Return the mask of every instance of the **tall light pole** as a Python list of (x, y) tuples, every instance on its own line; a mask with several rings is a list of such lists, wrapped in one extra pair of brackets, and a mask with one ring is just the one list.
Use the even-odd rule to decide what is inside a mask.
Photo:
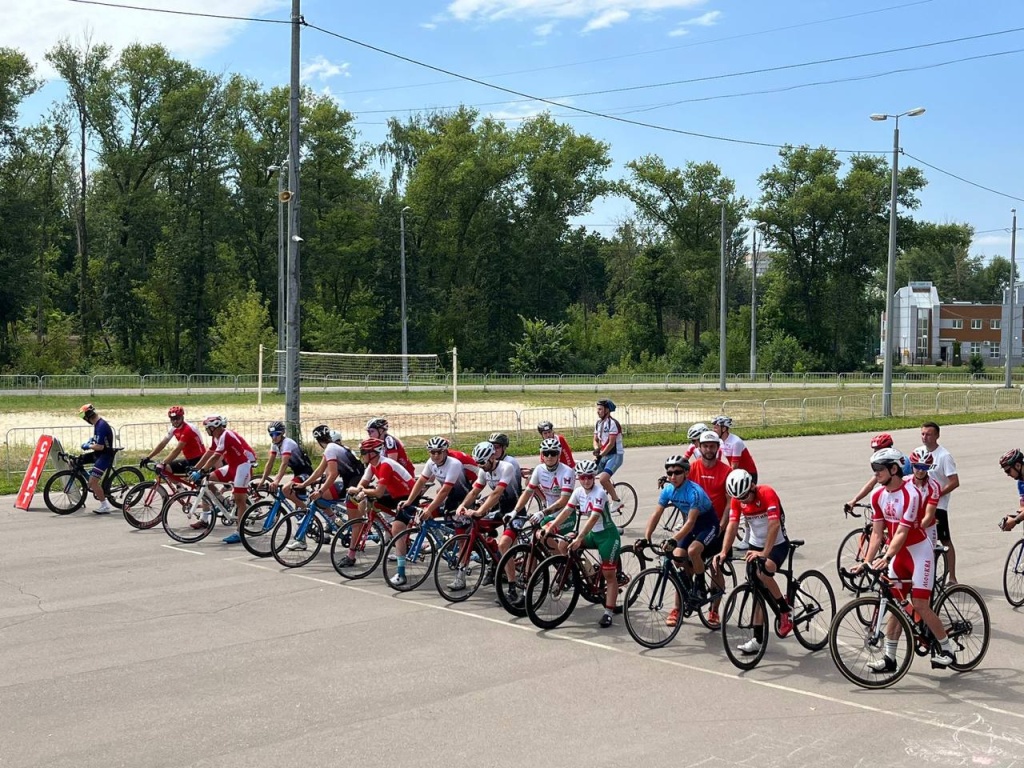
[(400, 214), (400, 265), (401, 343), (403, 383), (408, 385), (408, 362), (407, 323), (406, 276), (405, 231), (404, 215), (408, 211), (412, 211), (411, 207), (407, 206), (401, 209)]
[(286, 320), (287, 292), (286, 256), (287, 242), (285, 215), (285, 206), (291, 194), (285, 192), (285, 175), (287, 171), (288, 162), (287, 158), (281, 164), (268, 166), (268, 173), (277, 173), (278, 225), (278, 291), (277, 314), (278, 335), (277, 350), (275, 354), (275, 366), (277, 370), (277, 388), (278, 394), (283, 394), (285, 390), (284, 360), (278, 356), (284, 353), (287, 341)]
[(721, 202), (720, 260), (720, 315), (719, 319), (720, 341), (719, 345), (720, 363), (720, 376), (719, 386), (721, 391), (726, 391), (726, 313), (727, 309), (726, 292), (726, 202), (724, 198)]
[(299, 134), (300, 130), (300, 52), (301, 30), (303, 23), (299, 0), (291, 0), (291, 46), (289, 112), (289, 190), (291, 194), (289, 201), (289, 211), (287, 321), (285, 415), (289, 433), (293, 439), (300, 440), (300, 381), (299, 358), (300, 332), (300, 244), (303, 240), (300, 235), (300, 201), (299, 168), (301, 163)]
[(870, 115), (870, 119), (876, 121), (884, 121), (892, 117), (895, 121), (893, 140), (893, 152), (891, 174), (891, 190), (886, 297), (886, 310), (885, 341), (883, 347), (883, 377), (882, 416), (892, 417), (893, 335), (893, 321), (895, 281), (898, 176), (899, 134), (899, 118), (904, 116), (913, 117), (924, 113), (926, 108), (918, 107), (899, 114), (888, 114), (878, 113)]
[(1012, 365), (1015, 300), (1015, 256), (1016, 224), (1016, 209), (1011, 209), (1012, 216), (1011, 239), (1011, 268), (1009, 284), (1009, 305), (1007, 337), (1008, 341), (1005, 365), (1005, 388), (1012, 388)]
[[(758, 230), (762, 229), (763, 224), (757, 224), (752, 230), (751, 278), (751, 317), (750, 340), (750, 377), (753, 381), (757, 372), (757, 280), (758, 258), (758, 245), (757, 238)], [(762, 246), (764, 238), (762, 234)]]

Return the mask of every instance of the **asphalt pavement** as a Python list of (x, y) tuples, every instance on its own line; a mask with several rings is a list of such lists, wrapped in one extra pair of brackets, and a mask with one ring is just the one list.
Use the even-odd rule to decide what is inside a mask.
[[(1021, 676), (1022, 616), (1003, 599), (1001, 580), (1006, 553), (1020, 534), (997, 531), (998, 515), (1017, 506), (1016, 489), (996, 465), (999, 454), (1022, 441), (1020, 421), (947, 427), (940, 438), (958, 462), (962, 487), (953, 494), (950, 516), (961, 581), (977, 587), (988, 602), (993, 632), (988, 653), (977, 670), (962, 674), (933, 670), (919, 657), (906, 677), (890, 690), (864, 691), (850, 684), (837, 672), (826, 650), (811, 655), (792, 638), (772, 637), (760, 666), (742, 674), (724, 656), (720, 636), (689, 620), (669, 647), (649, 652), (632, 641), (619, 617), (608, 631), (597, 627), (601, 608), (582, 603), (562, 628), (541, 633), (527, 619), (511, 620), (485, 591), (457, 607), (443, 602), (429, 581), (416, 592), (398, 596), (378, 576), (343, 584), (325, 553), (305, 568), (290, 570), (220, 543), (218, 532), (197, 546), (174, 545), (159, 528), (135, 532), (119, 516), (51, 515), (39, 494), (31, 511), (13, 510), (13, 496), (0, 499), (0, 764), (6, 766), (359, 766), (620, 766), (624, 765), (794, 768), (805, 766), (1024, 766), (1024, 681)], [(841, 605), (846, 599), (835, 576), (835, 549), (855, 522), (844, 520), (841, 506), (869, 476), (867, 434), (751, 441), (762, 479), (780, 492), (791, 537), (808, 541), (796, 557), (796, 569), (819, 568), (831, 579)], [(628, 449), (621, 475), (640, 492), (641, 510), (627, 535), (634, 539), (653, 505), (666, 448)], [(897, 446), (908, 452), (919, 444), (917, 429), (894, 432)]]

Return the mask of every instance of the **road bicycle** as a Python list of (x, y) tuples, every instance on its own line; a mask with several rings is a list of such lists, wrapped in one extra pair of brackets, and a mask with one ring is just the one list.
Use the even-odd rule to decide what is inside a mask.
[[(737, 580), (731, 559), (723, 560), (718, 570), (723, 580), (722, 588), (715, 585), (713, 560), (719, 549), (713, 546), (705, 550), (703, 560), (708, 590), (701, 594), (695, 589), (690, 558), (686, 555), (676, 558), (661, 545), (646, 543), (641, 547), (648, 550), (660, 561), (657, 566), (644, 570), (633, 579), (626, 593), (624, 616), (627, 631), (636, 642), (648, 648), (662, 648), (674, 639), (686, 618), (696, 613), (704, 627), (716, 631), (720, 624), (710, 621), (709, 611), (717, 607), (724, 595), (736, 588)], [(680, 611), (676, 622), (669, 623), (669, 615), (674, 610)]]
[[(392, 538), (385, 552), (383, 571), (387, 584), (396, 591), (405, 592), (416, 589), (431, 575), (437, 550), (455, 533), (450, 516), (431, 518), (415, 523)], [(398, 546), (404, 542), (406, 546), (404, 580), (396, 584)], [(427, 506), (429, 500), (421, 499), (419, 504), (421, 508)]]
[(239, 525), (239, 532), (242, 545), (253, 556), (263, 558), (272, 556), (272, 534), (277, 523), (283, 515), (293, 512), (295, 508), (279, 486), (272, 498), (258, 501), (248, 506), (242, 516)]
[(619, 509), (611, 512), (611, 518), (616, 526), (623, 529), (629, 526), (633, 520), (638, 510), (638, 496), (634, 487), (627, 482), (621, 481), (619, 482), (614, 482), (613, 486), (622, 504)]
[(280, 516), (273, 528), (270, 544), (270, 553), (282, 567), (293, 568), (304, 566), (313, 560), (327, 541), (336, 534), (344, 523), (346, 514), (346, 499), (327, 500), (322, 498), (311, 501), (305, 509), (297, 509)]
[[(1019, 539), (1010, 549), (1005, 563), (1003, 577), (1003, 587), (1004, 595), (1011, 606), (1018, 607), (1024, 604), (1024, 539)], [(1004, 518), (1000, 518), (999, 525), (1000, 530), (1003, 530), (1003, 522)]]
[(134, 528), (144, 530), (152, 528), (160, 524), (162, 509), (168, 498), (175, 493), (195, 488), (187, 477), (173, 473), (165, 463), (154, 463), (146, 458), (140, 465), (155, 472), (155, 478), (137, 483), (126, 492), (121, 507), (123, 516), (126, 522)]
[[(567, 555), (558, 554), (548, 557), (537, 566), (527, 584), (525, 601), (527, 614), (534, 625), (542, 629), (552, 629), (558, 627), (571, 615), (581, 596), (590, 603), (603, 604), (606, 597), (606, 583), (597, 551), (582, 547), (578, 549), (570, 549)], [(619, 607), (623, 604), (623, 596), (631, 581), (646, 568), (646, 560), (642, 552), (636, 552), (631, 544), (620, 548), (617, 572), (620, 599), (616, 602)], [(555, 535), (548, 537), (557, 541), (570, 542), (575, 538), (575, 534), (566, 537)]]
[[(764, 573), (765, 558), (757, 557), (747, 562), (746, 582), (730, 593), (722, 612), (722, 639), (725, 652), (731, 662), (741, 670), (752, 670), (764, 656), (768, 643), (768, 608), (775, 615), (774, 630), (779, 635), (779, 610), (775, 600), (757, 574)], [(803, 647), (812, 652), (823, 649), (829, 642), (829, 628), (836, 611), (836, 601), (831, 585), (823, 574), (813, 569), (805, 571), (797, 577), (793, 577), (793, 558), (796, 550), (806, 542), (802, 540), (791, 540), (785, 568), (780, 564), (775, 574), (776, 579), (783, 577), (786, 582), (783, 592), (791, 608), (791, 620), (796, 638)], [(740, 651), (740, 645), (751, 650)]]
[[(87, 468), (94, 458), (91, 454), (77, 455), (60, 451), (57, 456), (60, 461), (67, 464), (69, 468), (56, 472), (48, 479), (43, 491), (44, 503), (49, 510), (60, 515), (67, 515), (76, 512), (85, 504), (88, 492), (89, 472)], [(141, 473), (136, 467), (125, 467), (115, 468), (113, 463), (102, 475), (100, 485), (110, 503), (116, 507), (120, 507), (128, 490), (144, 479)], [(119, 447), (114, 449), (116, 465), (116, 454), (124, 449)]]
[[(882, 569), (875, 570), (866, 564), (858, 574), (845, 574), (857, 582), (861, 591), (874, 591), (875, 594), (857, 597), (841, 608), (832, 622), (828, 639), (831, 656), (839, 671), (850, 681), (863, 688), (878, 689), (893, 685), (907, 673), (915, 655), (935, 657), (941, 646), (909, 600), (898, 591)], [(959, 672), (974, 669), (984, 658), (990, 639), (990, 622), (986, 604), (978, 592), (965, 584), (956, 584), (932, 592), (932, 607), (946, 631), (956, 660), (949, 668)], [(884, 660), (889, 621), (894, 622), (896, 649), (895, 661), (887, 666)], [(933, 668), (942, 667), (932, 662)]]
[[(234, 526), (237, 519), (237, 512), (230, 484), (212, 480), (209, 474), (204, 473), (202, 479), (195, 488), (175, 493), (166, 500), (161, 513), (161, 524), (168, 536), (181, 543), (196, 543), (210, 535), (219, 520), (226, 526)], [(251, 484), (248, 490), (250, 500), (259, 500), (260, 494)]]
[(539, 563), (555, 553), (545, 545), (543, 536), (538, 535), (542, 525), (529, 522), (528, 516), (520, 516), (510, 520), (508, 524), (516, 533), (515, 543), (501, 556), (497, 563), (495, 575), (495, 583), (498, 601), (507, 612), (517, 617), (527, 616), (525, 598), (528, 581)]
[(502, 524), (501, 518), (492, 516), (482, 517), (456, 517), (451, 520), (456, 534), (446, 540), (437, 552), (434, 568), (434, 582), (439, 595), (447, 601), (453, 603), (462, 602), (473, 596), (482, 584), (486, 570), (495, 567), (501, 556), (497, 543), (496, 535)]
[[(342, 577), (352, 580), (361, 579), (373, 573), (379, 567), (391, 538), (391, 524), (393, 520), (393, 512), (375, 501), (368, 505), (366, 515), (348, 520), (338, 531), (331, 541), (330, 554), (333, 567)], [(350, 564), (347, 560), (349, 550), (355, 550), (355, 562)]]
[[(842, 540), (837, 553), (836, 566), (842, 588), (856, 593), (859, 580), (849, 574), (856, 574), (857, 567), (863, 564), (867, 554), (872, 532), (872, 522), (869, 515), (863, 513), (864, 521), (863, 525), (849, 532)], [(947, 562), (946, 547), (938, 544), (935, 548), (935, 582), (944, 581), (947, 571)], [(843, 505), (844, 517), (860, 518), (863, 514), (855, 510), (860, 509), (870, 510), (871, 506), (867, 504)], [(882, 547), (887, 541), (887, 533), (883, 530)]]

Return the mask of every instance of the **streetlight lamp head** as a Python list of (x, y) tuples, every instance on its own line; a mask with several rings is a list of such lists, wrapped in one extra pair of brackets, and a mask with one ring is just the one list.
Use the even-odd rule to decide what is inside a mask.
[(869, 116), (871, 120), (876, 121), (884, 121), (888, 119), (888, 115), (883, 113), (874, 113)]
[(269, 165), (266, 169), (268, 173), (273, 173), (278, 171), (282, 169), (280, 165)]
[(292, 235), (291, 238), (292, 241), (298, 243), (304, 242), (303, 238), (297, 235)]
[(409, 206), (405, 206), (401, 211), (403, 213), (407, 212), (412, 210), (413, 209)]
[(926, 109), (922, 107), (918, 107), (913, 109), (912, 109), (905, 113), (906, 115), (911, 117), (920, 115), (926, 112)]

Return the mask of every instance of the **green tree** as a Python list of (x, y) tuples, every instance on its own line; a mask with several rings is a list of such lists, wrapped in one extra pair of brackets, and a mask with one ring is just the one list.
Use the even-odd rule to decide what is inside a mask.
[(510, 370), (515, 373), (555, 373), (564, 371), (568, 353), (568, 342), (565, 323), (552, 325), (540, 319), (527, 319), (520, 314), (519, 318), (523, 327), (523, 339), (513, 345), (514, 353), (509, 360)]
[(258, 370), (259, 346), (264, 345), (265, 349), (274, 350), (276, 342), (276, 336), (270, 325), (268, 304), (255, 290), (251, 284), (249, 289), (232, 300), (218, 314), (211, 334), (212, 345), (210, 353), (210, 364), (215, 371), (232, 375), (253, 374)]

